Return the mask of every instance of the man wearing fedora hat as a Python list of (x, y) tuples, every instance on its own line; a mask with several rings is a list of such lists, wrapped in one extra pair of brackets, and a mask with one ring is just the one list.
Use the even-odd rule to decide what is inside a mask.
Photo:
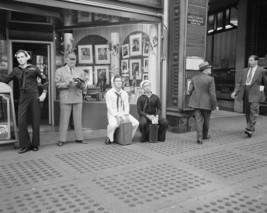
[(151, 83), (149, 80), (145, 80), (141, 82), (140, 87), (142, 87), (144, 91), (144, 94), (139, 97), (137, 101), (137, 108), (139, 116), (140, 116), (139, 121), (139, 129), (141, 133), (140, 143), (141, 142), (149, 141), (148, 140), (148, 135), (149, 131), (148, 130), (149, 124), (153, 123), (157, 123), (159, 125), (158, 132), (158, 141), (164, 142), (166, 133), (168, 127), (168, 123), (166, 119), (165, 119), (161, 116), (162, 108), (161, 102), (158, 96), (152, 93), (151, 88)]
[(210, 76), (212, 66), (206, 61), (199, 64), (199, 70), (202, 73), (193, 77), (188, 92), (191, 96), (189, 102), (189, 107), (194, 108), (195, 114), (196, 125), (197, 133), (197, 143), (202, 145), (202, 139), (210, 139), (209, 130), (209, 123), (210, 119), (211, 111), (215, 109), (218, 110), (217, 99), (216, 101), (215, 85), (214, 78)]

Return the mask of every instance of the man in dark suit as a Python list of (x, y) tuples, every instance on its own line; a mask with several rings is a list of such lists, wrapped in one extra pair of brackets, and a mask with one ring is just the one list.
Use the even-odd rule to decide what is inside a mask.
[(232, 98), (240, 101), (244, 100), (244, 109), (246, 117), (247, 126), (246, 127), (245, 132), (250, 138), (255, 130), (256, 119), (259, 113), (259, 103), (264, 101), (265, 99), (264, 88), (266, 92), (267, 81), (266, 74), (266, 70), (258, 66), (258, 62), (259, 58), (255, 55), (251, 55), (248, 60), (249, 67), (244, 69), (239, 78), (236, 84), (234, 91), (231, 95)]
[(190, 98), (189, 105), (190, 107), (194, 108), (195, 112), (195, 116), (197, 133), (197, 143), (202, 145), (202, 139), (210, 139), (209, 130), (209, 123), (210, 119), (211, 111), (215, 109), (218, 110), (217, 102), (216, 98), (214, 78), (210, 76), (212, 66), (210, 66), (208, 62), (205, 61), (198, 65), (201, 72), (201, 74), (193, 77), (188, 91), (191, 96)]

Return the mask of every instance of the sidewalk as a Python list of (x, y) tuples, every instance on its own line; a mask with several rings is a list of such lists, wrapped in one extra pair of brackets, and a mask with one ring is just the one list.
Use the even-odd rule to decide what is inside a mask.
[[(168, 132), (166, 143), (138, 143), (139, 133), (135, 137), (132, 145), (124, 146), (113, 144), (108, 146), (104, 144), (105, 130), (84, 130), (84, 134), (88, 144), (77, 144), (71, 141), (62, 147), (56, 146), (58, 135), (57, 128), (46, 127), (42, 129), (41, 136), (42, 145), (37, 153), (32, 151), (20, 155), (9, 145), (4, 149), (0, 146), (0, 213), (30, 213), (34, 212), (57, 213), (87, 212), (92, 213), (239, 213), (267, 213), (267, 117), (259, 116), (255, 134), (252, 138), (247, 138), (243, 132), (245, 125), (245, 115), (229, 112), (220, 111), (212, 113), (211, 126), (211, 139), (204, 141), (203, 145), (195, 144), (196, 132), (180, 134)], [(74, 140), (73, 132), (70, 132), (69, 139)]]

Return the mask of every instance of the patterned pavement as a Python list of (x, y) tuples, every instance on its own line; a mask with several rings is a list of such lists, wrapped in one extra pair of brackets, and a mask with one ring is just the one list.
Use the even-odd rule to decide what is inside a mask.
[[(267, 213), (267, 118), (263, 116), (259, 117), (255, 135), (251, 138), (247, 138), (243, 132), (245, 121), (244, 115), (230, 113), (226, 114), (220, 111), (214, 114), (211, 123), (211, 140), (205, 140), (203, 145), (198, 145), (195, 141), (196, 137), (195, 132), (180, 134), (167, 132), (167, 140), (163, 143), (138, 143), (139, 132), (136, 136), (132, 145), (124, 146), (113, 144), (108, 146), (104, 144), (105, 130), (84, 130), (85, 137), (89, 144), (66, 143), (63, 147), (56, 146), (58, 131), (46, 129), (42, 133), (42, 145), (38, 152), (31, 151), (21, 155), (17, 154), (17, 150), (9, 149), (0, 149), (0, 213), (33, 213), (37, 212), (52, 213), (70, 213), (74, 212), (89, 213), (225, 213)], [(69, 137), (74, 137), (72, 131)]]

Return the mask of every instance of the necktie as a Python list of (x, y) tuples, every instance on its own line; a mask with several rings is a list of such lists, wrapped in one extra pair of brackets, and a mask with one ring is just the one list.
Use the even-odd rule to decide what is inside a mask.
[(122, 99), (121, 94), (120, 94), (116, 92), (115, 93), (117, 96), (117, 111), (119, 111), (119, 99), (121, 99), (121, 107), (122, 105)]
[(252, 79), (252, 68), (250, 68), (247, 78), (246, 84), (250, 84), (250, 83)]
[(22, 89), (24, 92), (26, 85), (26, 84), (25, 80), (26, 82), (25, 77), (25, 70), (22, 70), (23, 73), (22, 74), (21, 81)]

